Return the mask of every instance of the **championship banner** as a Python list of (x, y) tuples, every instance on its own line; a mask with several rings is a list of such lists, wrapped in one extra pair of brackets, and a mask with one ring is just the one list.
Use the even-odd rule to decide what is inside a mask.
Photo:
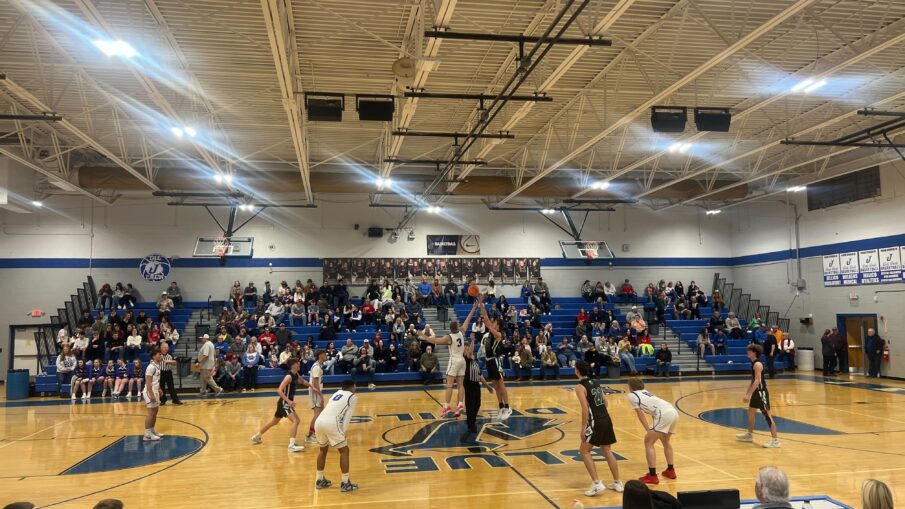
[(825, 287), (898, 283), (905, 282), (905, 245), (878, 249), (870, 249), (823, 256), (823, 274)]
[(432, 256), (473, 256), (480, 255), (480, 235), (427, 235), (427, 255)]
[(859, 274), (858, 253), (856, 252), (840, 253), (840, 269), (842, 284), (844, 286), (853, 286), (859, 284)]
[(842, 282), (841, 278), (840, 259), (839, 253), (832, 255), (827, 255), (823, 256), (823, 266), (824, 286), (841, 286)]
[(862, 284), (880, 284), (879, 268), (880, 268), (878, 249), (873, 249), (871, 250), (863, 250), (858, 252), (860, 274), (859, 281)]
[(884, 248), (879, 250), (880, 278), (880, 283), (899, 283), (903, 282), (902, 263), (902, 259), (901, 255), (905, 248), (899, 247)]

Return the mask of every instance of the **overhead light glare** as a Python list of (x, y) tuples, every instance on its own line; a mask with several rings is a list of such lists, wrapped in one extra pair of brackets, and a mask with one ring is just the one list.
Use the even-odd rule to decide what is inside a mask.
[(120, 56), (126, 58), (131, 58), (137, 55), (137, 51), (127, 42), (120, 40), (107, 40), (99, 39), (92, 42), (96, 47), (108, 57)]
[(606, 181), (597, 181), (591, 184), (591, 188), (595, 190), (605, 190), (609, 188), (610, 186), (610, 182)]
[(803, 90), (805, 94), (809, 94), (821, 88), (827, 84), (827, 81), (824, 79), (821, 80), (816, 82), (807, 87)]
[(791, 88), (791, 92), (798, 92), (811, 85), (814, 83), (814, 79), (808, 78), (798, 83)]
[(706, 215), (716, 215), (722, 212), (718, 209), (714, 209), (712, 210), (708, 210), (706, 211)]
[(30, 203), (35, 207), (39, 208), (43, 206), (43, 203), (40, 201), (35, 200)]
[(221, 174), (217, 173), (214, 176), (214, 180), (218, 183), (222, 183), (223, 181), (223, 177)]
[(805, 190), (808, 188), (805, 186), (792, 186), (794, 187), (789, 187), (788, 190), (790, 192), (800, 192)]
[(170, 132), (175, 136), (178, 138), (182, 138), (185, 133), (184, 132), (182, 128), (176, 127), (175, 126), (170, 128)]
[(228, 174), (224, 175), (223, 179), (227, 184), (231, 184), (233, 180), (233, 176), (231, 174)]
[(687, 142), (676, 142), (671, 145), (668, 150), (671, 153), (679, 153), (684, 154), (688, 152), (692, 148), (692, 144)]
[(188, 136), (193, 138), (196, 136), (197, 132), (196, 128), (190, 127), (184, 127), (184, 131)]
[(554, 213), (556, 211), (552, 209), (542, 209), (541, 212), (546, 215), (549, 215)]
[(439, 213), (441, 209), (437, 206), (430, 206), (426, 209), (428, 213), (435, 214)]

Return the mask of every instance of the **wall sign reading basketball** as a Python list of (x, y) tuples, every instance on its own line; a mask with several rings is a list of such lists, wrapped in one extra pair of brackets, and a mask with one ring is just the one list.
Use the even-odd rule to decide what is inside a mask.
[(905, 246), (895, 246), (886, 248), (862, 250), (823, 256), (823, 267), (824, 283), (825, 287), (840, 286), (849, 286), (892, 283), (900, 283), (905, 281)]
[(142, 277), (145, 281), (158, 282), (162, 281), (167, 278), (171, 268), (171, 261), (166, 257), (160, 254), (151, 254), (141, 259), (139, 266), (139, 270)]
[(480, 255), (480, 235), (427, 235), (427, 254), (431, 256), (471, 256)]
[(473, 278), (481, 284), (492, 279), (498, 284), (519, 284), (527, 279), (533, 280), (540, 277), (540, 263), (538, 258), (427, 258), (326, 258), (323, 262), (323, 275), (325, 281), (336, 282), (340, 276), (349, 284), (363, 284), (370, 279), (388, 279), (400, 282), (407, 278), (420, 282), (421, 277), (432, 279), (436, 277), (447, 278), (463, 282)]

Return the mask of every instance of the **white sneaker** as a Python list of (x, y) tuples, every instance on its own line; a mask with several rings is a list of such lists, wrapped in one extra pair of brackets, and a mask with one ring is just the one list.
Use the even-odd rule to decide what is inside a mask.
[(753, 437), (751, 433), (745, 432), (746, 433), (742, 433), (736, 434), (736, 438), (738, 441), (747, 442), (751, 442), (753, 441)]
[(127, 399), (131, 399), (132, 397), (132, 393), (130, 392), (128, 393), (127, 393), (126, 397)]
[(506, 421), (512, 414), (512, 410), (509, 408), (504, 408), (499, 410), (498, 415), (498, 420), (501, 422)]
[(620, 481), (615, 481), (615, 482), (608, 485), (606, 487), (617, 492), (618, 493), (622, 493), (624, 490), (624, 486), (622, 482)]
[(318, 443), (316, 435), (312, 435), (307, 437), (306, 436), (305, 443), (315, 444)]
[(592, 497), (597, 495), (603, 492), (607, 489), (605, 485), (601, 482), (592, 483), (591, 489), (584, 492), (585, 496)]
[(241, 393), (246, 393), (246, 389), (243, 388), (241, 391)]
[(90, 398), (89, 394), (85, 393), (82, 397), (82, 400), (88, 400)]
[(304, 451), (305, 447), (302, 445), (295, 444), (297, 445), (292, 445), (288, 446), (288, 451), (291, 452), (297, 452)]
[(762, 447), (767, 448), (780, 448), (780, 442), (778, 438), (775, 438), (768, 442), (763, 444)]
[(255, 444), (261, 444), (263, 441), (261, 436), (257, 434), (255, 434), (249, 439)]
[(369, 384), (368, 385), (368, 389), (372, 390), (376, 388), (376, 385), (372, 383), (371, 383)]
[(156, 435), (148, 433), (146, 433), (143, 438), (143, 441), (159, 441), (161, 438)]
[(73, 392), (71, 394), (71, 400), (75, 401), (77, 399), (76, 394), (77, 393)]
[(164, 437), (165, 436), (159, 433), (155, 431), (157, 430), (152, 430), (151, 433), (159, 438), (160, 438)]

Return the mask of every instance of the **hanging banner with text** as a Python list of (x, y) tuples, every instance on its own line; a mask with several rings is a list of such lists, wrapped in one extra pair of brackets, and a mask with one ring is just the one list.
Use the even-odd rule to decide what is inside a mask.
[(475, 256), (480, 255), (480, 235), (427, 235), (427, 255), (432, 256)]
[(898, 283), (905, 282), (905, 267), (902, 262), (905, 258), (905, 246), (898, 246), (878, 249), (870, 249), (823, 256), (824, 287)]

